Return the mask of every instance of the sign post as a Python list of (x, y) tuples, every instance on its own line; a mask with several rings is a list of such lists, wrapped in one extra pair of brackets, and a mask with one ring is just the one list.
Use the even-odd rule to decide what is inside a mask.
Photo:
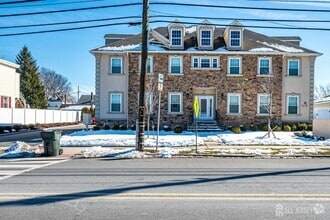
[(193, 106), (194, 113), (195, 123), (195, 132), (196, 146), (195, 153), (197, 154), (198, 151), (197, 150), (198, 141), (197, 143), (198, 130), (198, 120), (200, 112), (199, 99), (197, 96), (195, 96)]
[(161, 100), (161, 93), (163, 90), (163, 74), (159, 74), (158, 79), (158, 90), (159, 94), (158, 101), (158, 110), (157, 127), (157, 135), (156, 148), (156, 152), (158, 151), (159, 139), (159, 134), (160, 120)]

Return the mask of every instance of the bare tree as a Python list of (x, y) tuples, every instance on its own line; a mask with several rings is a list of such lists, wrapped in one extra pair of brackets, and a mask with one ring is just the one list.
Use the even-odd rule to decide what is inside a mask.
[(48, 98), (53, 97), (58, 97), (62, 100), (66, 99), (68, 101), (74, 101), (74, 97), (70, 94), (72, 93), (72, 88), (71, 84), (66, 77), (56, 73), (55, 71), (42, 67), (40, 73), (40, 77), (43, 85), (44, 85), (47, 99)]
[[(150, 123), (151, 115), (153, 114), (155, 105), (156, 104), (158, 99), (157, 92), (157, 80), (156, 82), (157, 77), (154, 76), (156, 75), (152, 75), (149, 79), (149, 82), (147, 82), (146, 87), (146, 93), (145, 98), (146, 96), (145, 105), (147, 117), (147, 130), (150, 131)], [(149, 131), (147, 136), (148, 138), (149, 136)]]
[(271, 128), (271, 121), (273, 110), (273, 96), (275, 84), (275, 77), (273, 76), (269, 76), (264, 84), (261, 85), (261, 86), (263, 90), (266, 94), (264, 97), (265, 98), (264, 102), (260, 102), (260, 108), (261, 108), (265, 111), (263, 112), (267, 112), (267, 125), (268, 129), (266, 134), (262, 137), (264, 138), (267, 136), (269, 139), (270, 137), (271, 132), (274, 138), (276, 138), (276, 137), (273, 131), (274, 128)]
[(315, 89), (315, 98), (316, 100), (326, 97), (330, 96), (330, 83), (329, 83), (325, 85), (321, 85), (317, 88), (316, 86)]

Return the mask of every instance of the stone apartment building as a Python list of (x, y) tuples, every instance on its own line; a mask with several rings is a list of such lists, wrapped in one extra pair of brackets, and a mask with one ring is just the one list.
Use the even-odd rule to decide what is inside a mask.
[[(297, 37), (271, 37), (260, 34), (247, 29), (238, 22), (234, 22), (225, 28), (218, 28), (206, 21), (201, 24), (187, 27), (176, 20), (166, 27), (159, 27), (149, 31), (148, 64), (146, 80), (147, 88), (147, 103), (155, 102), (154, 115), (155, 117), (158, 107), (154, 97), (158, 96), (158, 92), (151, 89), (157, 82), (158, 74), (164, 74), (164, 86), (161, 98), (161, 126), (168, 125), (172, 127), (179, 126), (186, 128), (193, 122), (193, 98), (198, 97), (200, 108), (200, 114), (199, 121), (213, 121), (221, 127), (226, 127), (238, 125), (259, 125), (265, 122), (270, 112), (273, 122), (279, 124), (289, 122), (312, 122), (313, 116), (314, 66), (316, 57), (322, 54), (299, 46), (301, 39)], [(138, 115), (138, 104), (141, 51), (141, 34), (131, 35), (107, 34), (105, 37), (106, 45), (90, 51), (96, 57), (96, 95), (95, 100), (97, 120), (122, 123), (128, 126), (134, 125)]]

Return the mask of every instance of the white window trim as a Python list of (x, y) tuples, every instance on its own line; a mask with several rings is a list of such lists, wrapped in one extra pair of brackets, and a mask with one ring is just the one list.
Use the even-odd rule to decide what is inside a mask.
[[(220, 66), (219, 57), (209, 56), (192, 56), (191, 63), (191, 68), (194, 69), (220, 69)], [(210, 67), (206, 68), (208, 67), (201, 67), (201, 60), (202, 58), (206, 58), (210, 59)], [(197, 59), (198, 61), (198, 67), (194, 67), (194, 59)], [(217, 61), (217, 67), (213, 67), (213, 60), (216, 59)]]
[[(183, 29), (179, 28), (171, 28), (170, 31), (170, 43), (171, 47), (183, 47)], [(173, 31), (180, 31), (181, 33), (180, 45), (174, 45), (172, 44), (173, 40), (172, 42), (173, 37), (172, 35)]]
[[(168, 71), (169, 75), (183, 75), (183, 60), (182, 56), (169, 56), (169, 64)], [(172, 73), (171, 70), (172, 62), (172, 58), (179, 58), (180, 60), (180, 73)]]
[[(208, 29), (201, 29), (199, 33), (200, 35), (199, 43), (200, 47), (212, 47), (213, 43), (213, 31)], [(202, 42), (202, 32), (204, 31), (209, 31), (210, 33), (210, 44), (208, 45), (203, 45)]]
[[(110, 93), (109, 97), (110, 95), (109, 100), (109, 112), (112, 113), (123, 113), (123, 93), (121, 92), (110, 92), (109, 95)], [(114, 94), (119, 94), (120, 96), (120, 111), (112, 111), (112, 95)]]
[[(288, 59), (287, 64), (287, 76), (294, 77), (302, 76), (301, 75), (300, 64), (300, 60), (298, 59)], [(298, 63), (298, 75), (297, 76), (289, 75), (290, 64), (289, 66), (290, 61), (297, 61)]]
[[(287, 95), (286, 104), (286, 114), (289, 115), (299, 115), (300, 113), (300, 96), (298, 95)], [(289, 114), (289, 98), (292, 97), (296, 97), (297, 99), (297, 113), (295, 114)]]
[[(242, 113), (241, 108), (242, 108), (242, 104), (241, 93), (228, 93), (227, 96), (227, 114), (230, 115), (238, 115)], [(232, 96), (238, 96), (239, 98), (239, 112), (237, 113), (231, 113), (230, 110), (230, 97)]]
[[(151, 55), (147, 57), (149, 58), (147, 59), (150, 59), (150, 73), (146, 72), (148, 73), (146, 74), (153, 75), (153, 56)], [(139, 55), (139, 73), (141, 73), (141, 55)]]
[(268, 99), (271, 104), (272, 99), (271, 101), (270, 98), (270, 94), (268, 93), (261, 93), (257, 94), (257, 114), (260, 115), (269, 115), (269, 112), (265, 113), (260, 113), (260, 97), (263, 96), (268, 96)]
[[(228, 57), (227, 66), (227, 76), (242, 76), (242, 57)], [(231, 74), (230, 71), (230, 60), (232, 60), (233, 59), (239, 59), (239, 74)]]
[[(183, 93), (181, 92), (169, 92), (168, 95), (168, 113), (171, 114), (183, 114)], [(180, 112), (171, 112), (171, 96), (173, 95), (179, 95), (180, 97)]]
[[(229, 37), (229, 41), (230, 47), (234, 47), (239, 48), (242, 46), (242, 31), (240, 30), (230, 30)], [(240, 34), (239, 42), (239, 46), (233, 46), (231, 43), (232, 38), (231, 37), (231, 33), (233, 32), (239, 32)], [(234, 39), (236, 39), (235, 37)]]
[[(272, 75), (272, 58), (268, 57), (258, 57), (258, 75), (261, 76), (268, 76)], [(269, 62), (269, 73), (267, 75), (263, 74), (260, 73), (261, 64), (261, 60), (268, 60)]]
[[(123, 74), (123, 58), (121, 57), (110, 57), (110, 66), (109, 64), (110, 69), (110, 71), (109, 69), (110, 74), (118, 75)], [(121, 71), (120, 73), (113, 73), (112, 70), (112, 64), (113, 60), (112, 62), (113, 59), (120, 59)]]

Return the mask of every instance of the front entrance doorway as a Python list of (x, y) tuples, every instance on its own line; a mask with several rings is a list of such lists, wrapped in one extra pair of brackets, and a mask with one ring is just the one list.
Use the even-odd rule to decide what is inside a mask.
[(199, 96), (200, 114), (199, 120), (213, 120), (214, 118), (214, 96), (209, 96), (203, 95), (205, 96)]

